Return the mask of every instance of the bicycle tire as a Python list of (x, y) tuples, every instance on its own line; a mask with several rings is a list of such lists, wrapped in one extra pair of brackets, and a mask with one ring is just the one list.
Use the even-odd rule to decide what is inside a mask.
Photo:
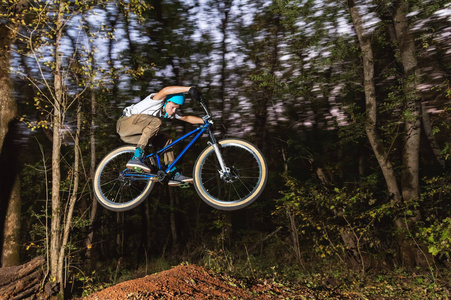
[(147, 198), (152, 190), (155, 183), (143, 175), (127, 169), (125, 166), (127, 162), (133, 155), (136, 146), (129, 145), (118, 148), (112, 151), (103, 158), (96, 169), (93, 181), (93, 185), (95, 196), (98, 201), (101, 205), (109, 210), (119, 212), (129, 210), (137, 206)]
[(208, 147), (200, 154), (195, 163), (193, 172), (194, 186), (201, 199), (214, 208), (221, 210), (235, 210), (243, 208), (253, 203), (261, 194), (265, 188), (268, 177), (268, 169), (266, 161), (261, 152), (252, 144), (244, 140), (238, 139), (225, 139), (218, 142), (226, 167), (229, 167), (231, 176), (227, 179), (221, 176), (221, 168), (217, 159), (215, 151), (212, 145)]

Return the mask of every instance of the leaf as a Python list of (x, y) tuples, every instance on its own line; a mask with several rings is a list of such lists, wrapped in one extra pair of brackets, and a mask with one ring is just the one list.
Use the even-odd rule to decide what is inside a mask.
[(433, 245), (431, 247), (430, 245), (428, 249), (429, 253), (430, 253), (434, 256), (436, 256), (437, 255), (439, 251), (436, 247), (437, 246)]

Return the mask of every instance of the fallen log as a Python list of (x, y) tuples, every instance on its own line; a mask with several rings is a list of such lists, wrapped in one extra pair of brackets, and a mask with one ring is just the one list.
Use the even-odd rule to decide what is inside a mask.
[(46, 259), (42, 256), (40, 256), (22, 265), (2, 268), (0, 268), (0, 300), (7, 299), (23, 299), (37, 293), (44, 278), (44, 272), (43, 267)]

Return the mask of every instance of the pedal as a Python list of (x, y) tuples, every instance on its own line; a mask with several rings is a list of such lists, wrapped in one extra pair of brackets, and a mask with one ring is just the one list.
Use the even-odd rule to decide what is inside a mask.
[(160, 181), (157, 175), (154, 176), (149, 179), (154, 182), (159, 182)]
[(180, 188), (189, 188), (190, 186), (190, 184), (186, 182), (183, 182), (178, 185)]
[(131, 170), (137, 173), (141, 174), (145, 174), (144, 170), (143, 170), (140, 168), (136, 167), (132, 167)]

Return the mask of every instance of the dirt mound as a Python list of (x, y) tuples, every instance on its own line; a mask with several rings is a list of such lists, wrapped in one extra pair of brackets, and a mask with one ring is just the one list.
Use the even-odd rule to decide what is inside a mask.
[(289, 296), (293, 297), (293, 292), (307, 296), (311, 295), (308, 289), (297, 290), (296, 292), (291, 288), (285, 291), (283, 286), (279, 285), (262, 283), (249, 286), (238, 280), (209, 271), (205, 268), (193, 265), (181, 265), (172, 269), (138, 279), (124, 282), (118, 284), (84, 298), (86, 300), (147, 299), (272, 299), (281, 297), (283, 299)]

